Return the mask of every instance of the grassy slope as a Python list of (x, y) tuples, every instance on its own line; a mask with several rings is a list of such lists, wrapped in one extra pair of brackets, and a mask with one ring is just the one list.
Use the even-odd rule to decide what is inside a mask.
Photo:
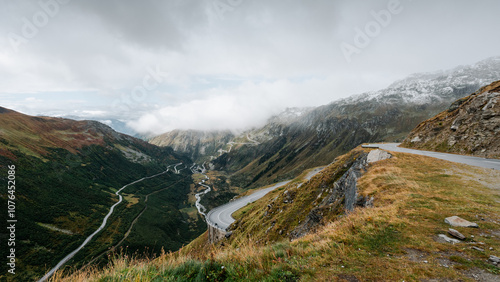
[[(118, 199), (114, 192), (124, 185), (140, 178), (160, 172), (165, 167), (160, 165), (143, 166), (129, 162), (122, 156), (113, 151), (107, 151), (95, 146), (90, 154), (74, 155), (63, 150), (44, 156), (51, 161), (45, 162), (35, 157), (27, 156), (17, 152), (15, 162), (0, 156), (0, 175), (7, 175), (6, 164), (15, 164), (17, 185), (16, 200), (17, 217), (20, 223), (16, 231), (17, 239), (16, 245), (18, 270), (15, 279), (20, 280), (32, 280), (41, 275), (66, 255), (78, 247), (86, 237), (96, 230), (110, 207)], [(176, 175), (170, 172), (157, 178), (150, 179), (126, 188), (124, 192), (134, 194), (136, 204), (129, 204), (128, 200), (116, 207), (115, 212), (108, 222), (107, 228), (101, 233), (71, 261), (71, 265), (77, 265), (83, 261), (87, 261), (121, 239), (132, 221), (143, 209), (145, 195), (173, 184), (171, 188), (149, 198), (149, 208), (139, 221), (137, 226), (153, 228), (166, 234), (173, 230), (181, 230), (182, 235), (169, 235), (143, 236), (135, 235), (137, 228), (133, 229), (128, 241), (124, 243), (129, 246), (131, 252), (138, 250), (142, 253), (145, 247), (149, 247), (150, 251), (160, 251), (159, 242), (169, 250), (176, 250), (206, 230), (202, 218), (191, 220), (178, 211), (189, 205), (187, 197), (191, 184), (189, 175)], [(49, 224), (61, 229), (70, 230), (70, 234), (55, 231), (42, 226)], [(151, 218), (168, 218), (160, 222), (147, 222)], [(7, 203), (4, 193), (1, 198)], [(71, 156), (70, 164), (67, 156)], [(5, 248), (0, 252), (4, 254)]]
[[(329, 222), (316, 232), (294, 241), (284, 240), (256, 243), (255, 237), (236, 248), (228, 244), (206, 245), (206, 233), (179, 252), (166, 254), (155, 260), (150, 261), (136, 260), (118, 255), (105, 270), (90, 269), (62, 279), (59, 273), (54, 280), (72, 281), (76, 280), (135, 281), (191, 280), (206, 281), (242, 280), (257, 281), (285, 280), (292, 281), (298, 279), (314, 281), (346, 280), (351, 281), (355, 279), (372, 281), (395, 280), (414, 281), (431, 278), (469, 281), (472, 274), (492, 279), (498, 278), (500, 268), (486, 263), (489, 255), (499, 255), (500, 245), (500, 192), (498, 188), (500, 173), (425, 157), (397, 153), (392, 159), (379, 162), (371, 166), (368, 171), (359, 181), (360, 193), (375, 196), (374, 208), (358, 208), (352, 213)], [(437, 234), (445, 233), (450, 226), (444, 223), (444, 217), (455, 215), (479, 223), (480, 229), (455, 227), (467, 237), (466, 242), (454, 245), (435, 241)], [(252, 204), (262, 210), (270, 200), (270, 195)], [(472, 245), (484, 248), (484, 252), (473, 250)]]

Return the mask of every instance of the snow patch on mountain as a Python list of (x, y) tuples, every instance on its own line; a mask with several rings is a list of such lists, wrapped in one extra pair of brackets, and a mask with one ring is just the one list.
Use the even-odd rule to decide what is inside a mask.
[(388, 103), (392, 104), (397, 103), (413, 103), (419, 105), (448, 100), (467, 92), (489, 84), (494, 81), (500, 79), (500, 57), (493, 57), (468, 66), (460, 66), (450, 70), (425, 73), (413, 74), (404, 79), (395, 82), (385, 89), (374, 91), (364, 93), (340, 100), (334, 103), (340, 105), (368, 102)]

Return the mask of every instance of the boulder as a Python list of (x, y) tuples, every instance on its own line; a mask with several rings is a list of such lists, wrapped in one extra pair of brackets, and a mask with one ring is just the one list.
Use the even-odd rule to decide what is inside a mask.
[(452, 229), (450, 228), (448, 232), (449, 234), (458, 239), (463, 240), (466, 238), (464, 235), (457, 231), (458, 230)]
[(460, 243), (461, 241), (449, 237), (444, 234), (439, 234), (438, 237), (446, 242), (453, 244)]
[(493, 265), (497, 265), (500, 264), (500, 258), (492, 255), (490, 255), (489, 260)]
[(450, 226), (463, 227), (471, 227), (478, 228), (478, 225), (475, 223), (468, 221), (457, 216), (453, 216), (445, 219), (445, 223), (452, 225)]
[(370, 163), (376, 162), (382, 160), (388, 159), (392, 157), (393, 156), (389, 153), (385, 151), (378, 149), (370, 151), (370, 152), (367, 157), (367, 162)]
[(490, 255), (489, 260), (496, 263), (500, 263), (500, 257), (497, 257), (493, 255)]

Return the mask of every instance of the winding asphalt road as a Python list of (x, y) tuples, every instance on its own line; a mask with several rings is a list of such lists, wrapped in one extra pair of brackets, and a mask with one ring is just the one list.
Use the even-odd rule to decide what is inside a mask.
[(309, 180), (323, 170), (326, 167), (317, 167), (319, 168), (315, 168), (308, 173), (304, 178), (305, 180)]
[(204, 185), (205, 181), (211, 179), (205, 174), (203, 173), (201, 174), (205, 176), (205, 179), (198, 183), (200, 185), (208, 189), (196, 194), (195, 195), (196, 200), (195, 205), (201, 215), (206, 216), (205, 212), (206, 210), (206, 208), (202, 205), (201, 204), (201, 196), (206, 194), (211, 191), (211, 187), (205, 184)]
[(261, 198), (269, 192), (277, 188), (286, 185), (291, 180), (278, 183), (271, 187), (267, 188), (257, 191), (250, 195), (243, 197), (237, 199), (228, 203), (213, 209), (207, 214), (206, 218), (208, 223), (220, 229), (225, 230), (229, 227), (229, 225), (235, 221), (235, 220), (231, 215), (236, 211), (243, 207), (249, 203), (253, 202)]
[(364, 145), (363, 147), (379, 148), (384, 150), (422, 155), (436, 158), (459, 163), (491, 169), (500, 170), (500, 160), (494, 159), (488, 159), (484, 158), (453, 154), (436, 152), (417, 150), (398, 147), (401, 143), (389, 143), (385, 144), (376, 144)]
[[(89, 236), (85, 240), (79, 247), (70, 253), (65, 257), (54, 267), (41, 278), (39, 282), (48, 280), (47, 279), (51, 276), (62, 266), (72, 258), (83, 248), (91, 241), (93, 237), (105, 228), (107, 221), (114, 211), (114, 208), (118, 205), (123, 201), (123, 196), (119, 193), (127, 187), (147, 179), (153, 178), (166, 173), (169, 171), (170, 164), (165, 171), (152, 176), (145, 177), (128, 184), (124, 186), (115, 193), (119, 197), (119, 201), (112, 205), (109, 212), (104, 218), (99, 228)], [(175, 166), (182, 164), (181, 162)]]

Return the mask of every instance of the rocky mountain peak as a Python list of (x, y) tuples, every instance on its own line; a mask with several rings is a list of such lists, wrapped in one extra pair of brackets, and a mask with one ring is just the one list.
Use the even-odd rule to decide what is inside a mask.
[(287, 108), (282, 112), (279, 114), (272, 117), (268, 120), (268, 123), (277, 123), (281, 124), (286, 125), (290, 124), (294, 122), (298, 119), (306, 114), (314, 108), (308, 107), (301, 108), (297, 107), (290, 107), (292, 108)]
[(414, 87), (431, 80), (446, 81), (452, 84), (459, 83), (471, 78), (478, 80), (479, 83), (484, 85), (487, 80), (498, 78), (500, 73), (500, 56), (498, 57), (493, 57), (483, 60), (471, 65), (463, 65), (447, 70), (442, 70), (433, 72), (419, 73), (412, 74), (405, 78), (397, 81), (388, 86), (388, 88), (409, 88)]
[(455, 100), (475, 91), (481, 87), (499, 79), (500, 77), (500, 57), (493, 57), (481, 61), (471, 65), (459, 66), (449, 70), (413, 74), (401, 80), (395, 82), (385, 89), (363, 93), (332, 103), (340, 106), (363, 102), (392, 104), (407, 104), (409, 103), (421, 105)]

